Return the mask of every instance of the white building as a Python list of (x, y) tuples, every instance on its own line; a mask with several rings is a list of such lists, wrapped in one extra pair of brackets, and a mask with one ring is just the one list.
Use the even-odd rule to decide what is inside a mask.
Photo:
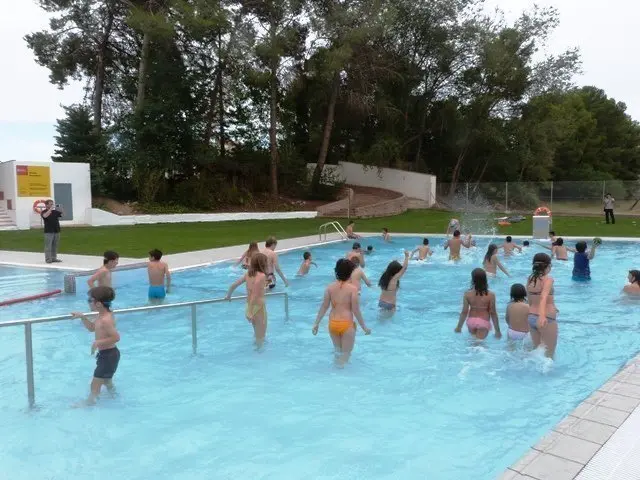
[(81, 225), (90, 223), (92, 198), (91, 193), (90, 168), (88, 163), (26, 162), (11, 160), (0, 164), (0, 228), (13, 227), (19, 229), (39, 228), (43, 225), (39, 212), (45, 200), (51, 199), (65, 211), (60, 225)]

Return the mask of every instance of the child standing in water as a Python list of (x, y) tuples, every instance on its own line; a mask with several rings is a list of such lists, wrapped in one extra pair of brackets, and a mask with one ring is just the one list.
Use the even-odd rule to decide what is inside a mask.
[(380, 278), (378, 284), (382, 290), (379, 300), (379, 308), (384, 311), (391, 313), (396, 310), (397, 291), (400, 286), (399, 281), (406, 271), (408, 266), (410, 251), (405, 251), (404, 263), (402, 265), (397, 261), (390, 262), (387, 268)]
[(513, 284), (510, 291), (511, 301), (507, 307), (505, 319), (508, 326), (507, 338), (510, 340), (522, 340), (526, 338), (530, 329), (528, 320), (529, 310), (529, 306), (527, 302), (527, 292), (525, 287), (521, 284)]
[(557, 260), (566, 261), (568, 260), (568, 252), (567, 254), (568, 249), (564, 246), (564, 242), (562, 237), (558, 237), (552, 245), (551, 247), (538, 243), (538, 245), (542, 247), (551, 251), (551, 256), (557, 259)]
[(92, 311), (99, 312), (95, 322), (90, 321), (86, 316), (78, 312), (73, 312), (71, 317), (81, 319), (86, 329), (95, 333), (95, 339), (91, 347), (91, 356), (97, 351), (96, 364), (90, 388), (90, 394), (86, 403), (93, 406), (100, 394), (101, 386), (105, 385), (109, 392), (113, 394), (115, 390), (112, 379), (117, 369), (121, 353), (115, 344), (120, 341), (120, 336), (115, 326), (115, 320), (110, 310), (112, 302), (115, 298), (115, 291), (110, 287), (100, 286), (89, 289), (89, 303)]
[(533, 259), (532, 271), (527, 284), (527, 295), (530, 309), (528, 318), (533, 345), (535, 349), (542, 343), (545, 347), (545, 355), (550, 358), (554, 357), (558, 337), (557, 310), (554, 299), (554, 280), (549, 274), (551, 270), (551, 257), (544, 253), (537, 253)]
[(498, 316), (496, 306), (495, 294), (488, 289), (488, 284), (486, 272), (480, 268), (475, 268), (471, 274), (471, 289), (464, 293), (463, 298), (463, 306), (455, 332), (461, 334), (462, 326), (466, 321), (469, 332), (475, 337), (479, 339), (485, 339), (491, 329), (491, 318), (495, 331), (495, 337), (499, 339), (501, 335)]
[(119, 260), (119, 253), (112, 251), (106, 251), (103, 255), (103, 266), (98, 269), (88, 280), (87, 283), (90, 289), (96, 287), (95, 283), (97, 282), (97, 286), (101, 286), (112, 287), (112, 271), (117, 267)]
[(628, 276), (629, 285), (624, 285), (623, 292), (627, 294), (636, 296), (640, 296), (640, 270), (630, 270)]
[(354, 263), (355, 267), (351, 275), (350, 279), (350, 283), (354, 285), (360, 294), (361, 288), (361, 284), (362, 280), (369, 288), (372, 286), (364, 271), (360, 266), (358, 257), (354, 257), (351, 261)]
[(591, 280), (590, 271), (590, 261), (595, 257), (597, 246), (598, 245), (594, 242), (589, 253), (587, 253), (587, 242), (581, 241), (576, 244), (575, 250), (571, 249), (567, 249), (574, 252), (574, 266), (572, 274), (572, 280), (580, 282), (586, 282)]
[[(165, 298), (170, 289), (171, 281), (171, 276), (168, 265), (161, 260), (163, 254), (160, 250), (154, 249), (149, 252), (148, 277), (150, 285), (148, 291), (148, 298), (151, 300), (161, 300)], [(165, 287), (165, 280), (166, 282), (166, 290)]]
[(392, 241), (391, 240), (391, 239), (388, 228), (383, 228), (383, 231), (382, 235), (383, 241), (388, 242)]
[(297, 273), (298, 276), (303, 276), (307, 274), (309, 272), (311, 265), (318, 266), (312, 260), (312, 256), (310, 252), (306, 251), (308, 252), (304, 252), (303, 257), (303, 261)]
[(410, 258), (412, 258), (418, 252), (418, 260), (422, 261), (426, 259), (432, 255), (432, 251), (429, 246), (429, 240), (426, 238), (423, 239), (423, 245), (419, 246), (411, 253)]
[(230, 300), (232, 294), (237, 287), (246, 282), (247, 293), (246, 318), (253, 326), (256, 346), (259, 349), (263, 346), (266, 335), (267, 325), (267, 314), (264, 294), (267, 283), (268, 259), (263, 253), (255, 253), (251, 258), (251, 263), (245, 275), (233, 283), (229, 289), (225, 299)]
[(483, 262), (483, 266), (487, 274), (488, 275), (494, 277), (497, 275), (497, 269), (500, 268), (509, 278), (510, 274), (509, 273), (499, 260), (497, 256), (498, 248), (495, 244), (490, 244), (489, 246)]
[(317, 335), (320, 322), (331, 305), (331, 310), (329, 317), (329, 330), (336, 354), (336, 362), (338, 366), (344, 366), (348, 361), (354, 346), (355, 340), (356, 327), (353, 318), (355, 317), (365, 334), (369, 335), (372, 331), (367, 328), (360, 311), (358, 291), (349, 281), (356, 265), (348, 259), (341, 259), (337, 261), (335, 269), (336, 281), (330, 284), (325, 291), (324, 298), (317, 315), (312, 331), (313, 335)]
[(251, 256), (255, 253), (259, 252), (258, 242), (251, 242), (248, 247), (248, 248), (243, 254), (237, 262), (236, 265), (241, 265), (243, 269), (248, 269), (250, 264)]

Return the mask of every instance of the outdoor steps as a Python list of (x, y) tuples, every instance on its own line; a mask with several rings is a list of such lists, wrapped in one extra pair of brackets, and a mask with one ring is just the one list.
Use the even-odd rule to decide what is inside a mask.
[(4, 208), (0, 207), (0, 228), (3, 227), (11, 227), (15, 226), (14, 222), (13, 222)]
[(329, 204), (323, 205), (317, 208), (320, 216), (335, 218), (358, 217), (362, 218), (388, 216), (403, 213), (411, 206), (415, 207), (411, 200), (401, 193), (383, 189), (348, 185), (346, 194), (350, 189), (352, 193), (350, 206), (352, 210), (348, 210), (349, 204), (348, 197)]

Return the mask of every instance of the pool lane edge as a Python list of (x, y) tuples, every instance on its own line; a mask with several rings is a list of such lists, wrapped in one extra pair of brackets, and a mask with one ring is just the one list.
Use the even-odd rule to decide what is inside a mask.
[(538, 443), (533, 446), (503, 473), (498, 479), (504, 480), (557, 478), (565, 480), (631, 480), (640, 478), (640, 471), (637, 467), (640, 451), (640, 440), (636, 434), (640, 425), (640, 353), (634, 356), (603, 384), (549, 431)]

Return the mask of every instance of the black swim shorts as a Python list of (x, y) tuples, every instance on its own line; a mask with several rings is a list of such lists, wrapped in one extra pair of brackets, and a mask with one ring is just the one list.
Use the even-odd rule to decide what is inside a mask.
[(268, 288), (271, 289), (275, 288), (276, 284), (276, 279), (275, 274), (272, 273), (267, 275)]
[(118, 347), (114, 347), (110, 349), (100, 350), (97, 355), (97, 365), (93, 377), (103, 379), (111, 379), (115, 373), (117, 369), (120, 358), (120, 353)]

